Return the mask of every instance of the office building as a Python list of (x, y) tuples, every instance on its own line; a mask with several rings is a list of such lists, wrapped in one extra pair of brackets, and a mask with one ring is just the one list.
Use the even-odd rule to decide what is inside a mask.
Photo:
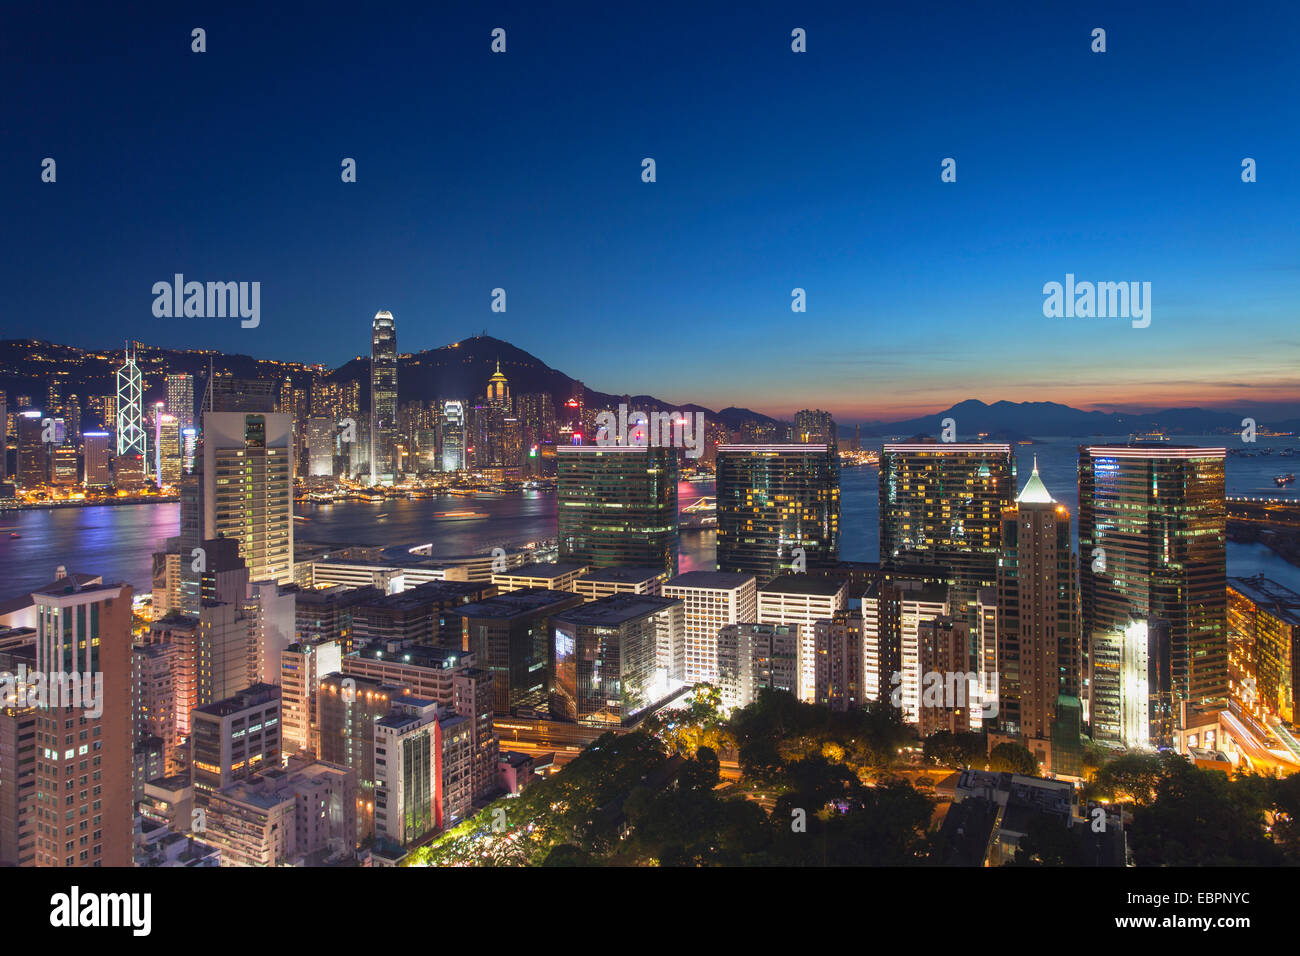
[(106, 430), (83, 433), (83, 483), (87, 489), (104, 489), (112, 486), (110, 435)]
[(614, 595), (564, 611), (553, 617), (554, 647), (554, 690), (551, 696), (551, 716), (582, 723), (616, 724), (641, 711), (679, 686), (684, 643), (684, 608), (681, 600), (640, 595)]
[(292, 508), (293, 434), (291, 418), (283, 413), (209, 412), (203, 415), (203, 526), (205, 538), (227, 537), (236, 541), (252, 580), (273, 580), (285, 585), (293, 582), (294, 533)]
[(168, 374), (166, 378), (167, 392), (167, 409), (176, 421), (179, 430), (191, 429), (196, 426), (194, 376), (188, 373)]
[(919, 629), (921, 622), (949, 614), (949, 590), (946, 584), (928, 583), (918, 579), (898, 578), (881, 580), (870, 585), (862, 600), (861, 606), (864, 640), (864, 681), (866, 698), (870, 701), (889, 701), (902, 709), (904, 722), (915, 723), (919, 721), (920, 689)]
[(376, 312), (372, 325), (370, 447), (370, 470), (371, 484), (392, 481), (397, 471), (396, 459), (398, 371), (395, 325), (392, 313), (385, 311)]
[(560, 559), (593, 568), (632, 564), (657, 567), (676, 572), (678, 541), (677, 484), (677, 449), (645, 446), (592, 446), (563, 446), (558, 449), (557, 506)]
[(724, 625), (717, 633), (717, 683), (724, 708), (730, 709), (747, 706), (755, 702), (764, 688), (797, 694), (800, 677), (799, 662), (801, 635), (797, 625), (744, 622)]
[(839, 457), (833, 445), (803, 444), (799, 445), (719, 445), (717, 450), (716, 477), (717, 513), (717, 568), (721, 572), (753, 574), (762, 585), (781, 573), (828, 566), (838, 561), (840, 540)]
[(457, 401), (447, 401), (442, 404), (441, 425), (441, 470), (445, 472), (459, 471), (467, 467), (465, 454), (466, 422), (464, 403)]
[(816, 648), (815, 621), (832, 619), (836, 613), (847, 609), (847, 582), (803, 574), (783, 574), (771, 580), (757, 590), (757, 622), (769, 624), (790, 624), (798, 627), (801, 641), (799, 657), (800, 677), (795, 694), (802, 700), (811, 702), (815, 695), (816, 673)]
[[(1156, 745), (1172, 745), (1175, 730), (1200, 719), (1197, 715), (1223, 707), (1229, 695), (1228, 648), (1226, 621), (1226, 554), (1225, 449), (1138, 443), (1079, 447), (1079, 575), (1083, 633), (1088, 636), (1125, 630), (1133, 620), (1148, 622), (1148, 640), (1169, 643), (1168, 693), (1162, 690), (1159, 678), (1151, 688), (1151, 732)], [(1158, 662), (1163, 655), (1157, 646), (1151, 655)]]
[[(80, 700), (61, 697), (58, 706), (50, 702), (38, 708), (36, 731), (43, 743), (35, 764), (36, 835), (34, 865), (50, 867), (132, 866), (133, 767), (131, 660), (132, 589), (126, 585), (82, 584), (78, 576), (68, 576), (32, 593), (37, 617), (36, 670), (46, 674), (81, 675), (83, 692)], [(97, 701), (86, 707), (90, 686)]]
[(1292, 725), (1295, 720), (1295, 696), (1300, 667), (1300, 594), (1260, 574), (1249, 578), (1229, 578), (1227, 588), (1227, 626), (1237, 665), (1233, 672), (1234, 698), (1259, 720), (1276, 718)]
[(409, 696), (409, 688), (394, 686), (364, 678), (334, 673), (322, 678), (317, 693), (317, 721), (319, 728), (318, 756), (322, 761), (349, 768), (355, 773), (357, 783), (356, 814), (357, 838), (364, 841), (374, 835), (375, 755), (375, 725), (391, 711), (395, 700)]
[(1060, 697), (1078, 698), (1082, 691), (1083, 657), (1069, 511), (1054, 500), (1040, 478), (1036, 465), (1013, 506), (1003, 510), (1000, 555), (997, 569), (999, 698), (997, 725), (999, 730), (1027, 746), (1046, 767), (1054, 769), (1051, 740)]
[(593, 569), (575, 579), (569, 589), (590, 601), (616, 594), (631, 594), (658, 595), (661, 587), (672, 575), (665, 569), (622, 566)]
[(1151, 749), (1151, 647), (1147, 621), (1133, 620), (1124, 628), (1094, 632), (1090, 643), (1088, 681), (1091, 736), (1094, 741), (1136, 749)]
[(545, 705), (552, 683), (552, 619), (556, 614), (583, 603), (581, 596), (566, 592), (531, 588), (498, 595), (485, 601), (460, 607), (454, 612), (462, 622), (461, 650), (473, 653), (479, 667), (491, 674), (494, 688), (493, 709), (497, 716), (512, 714), (519, 707), (539, 707)]
[(313, 477), (332, 477), (334, 473), (334, 464), (336, 445), (336, 429), (333, 419), (325, 417), (312, 417), (307, 420), (308, 476)]
[(280, 767), (282, 749), (280, 688), (273, 685), (255, 684), (228, 698), (195, 708), (191, 717), (191, 771), (196, 803), (203, 807), (210, 795), (261, 770)]
[(412, 696), (396, 700), (388, 714), (374, 723), (375, 772), (374, 813), (376, 839), (381, 845), (398, 848), (405, 847), (443, 826), (441, 771), (442, 745), (438, 703)]
[(863, 618), (860, 610), (842, 610), (834, 613), (831, 618), (816, 620), (813, 625), (815, 644), (815, 662), (814, 703), (829, 707), (832, 711), (843, 712), (865, 706), (865, 668)]
[(969, 626), (966, 621), (941, 616), (918, 621), (918, 670), (921, 678), (918, 702), (918, 733), (923, 738), (940, 731), (956, 734), (969, 732), (976, 724), (972, 716), (982, 707), (982, 694), (975, 674), (967, 670), (968, 658)]
[(139, 456), (141, 460), (147, 460), (146, 433), (144, 429), (142, 377), (133, 352), (128, 348), (124, 354), (124, 365), (116, 371), (116, 453), (119, 458), (126, 456)]
[(560, 591), (573, 591), (575, 582), (590, 569), (583, 563), (562, 561), (557, 563), (530, 563), (502, 573), (493, 573), (492, 582), (501, 593), (530, 588), (539, 588)]
[(675, 576), (663, 585), (661, 592), (664, 597), (681, 600), (684, 606), (685, 638), (683, 679), (688, 683), (716, 683), (719, 677), (717, 651), (718, 630), (727, 624), (756, 622), (757, 618), (757, 584), (754, 575), (723, 572), (695, 571)]
[(327, 675), (340, 672), (342, 665), (341, 643), (337, 640), (321, 638), (290, 644), (280, 655), (280, 676), (282, 719), (282, 749), (287, 755), (306, 750), (316, 755), (319, 741), (319, 728), (317, 722), (317, 699), (320, 682)]
[(884, 444), (881, 455), (879, 488), (880, 506), (880, 553), (882, 563), (896, 562), (930, 564), (946, 570), (953, 616), (963, 618), (974, 626), (975, 602), (979, 588), (995, 586), (1003, 510), (1011, 506), (1016, 486), (1015, 460), (1010, 444), (916, 441)]

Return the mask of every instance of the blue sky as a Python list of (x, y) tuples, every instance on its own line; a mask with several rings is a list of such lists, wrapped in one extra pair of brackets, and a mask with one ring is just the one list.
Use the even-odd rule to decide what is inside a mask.
[[(940, 3), (917, 11), (858, 4), (426, 4), (375, 7), (316, 3), (231, 11), (230, 5), (25, 6), (0, 13), (0, 205), (5, 223), (0, 334), (102, 347), (129, 336), (161, 346), (210, 348), (335, 365), (367, 350), (370, 316), (391, 309), (403, 352), (435, 347), (487, 330), (599, 389), (785, 414), (804, 405), (830, 408), (846, 420), (937, 410), (964, 398), (1063, 401), (1080, 407), (1237, 406), (1296, 399), (1300, 286), (1300, 84), (1296, 69), (1300, 14), (1293, 5), (1130, 4)], [(189, 279), (261, 281), (262, 325), (247, 330), (231, 319), (154, 319), (150, 287), (179, 271)], [(1045, 319), (1041, 286), (1069, 274), (1088, 280), (1152, 282), (1152, 326), (1134, 330), (1125, 319)], [(507, 29), (507, 54), (489, 52), (492, 28)], [(190, 53), (190, 30), (207, 29), (207, 53)], [(790, 312), (791, 288), (807, 290), (807, 313)], [(41, 159), (56, 158), (58, 182), (40, 182)], [(358, 182), (340, 182), (342, 158), (357, 159)], [(940, 182), (942, 158), (957, 159), (957, 183)], [(792, 28), (806, 29), (808, 53), (790, 52)], [(1258, 182), (1241, 183), (1242, 158), (1258, 161)], [(507, 313), (489, 311), (494, 287), (507, 289)], [(641, 182), (641, 158), (656, 159), (657, 183)], [(1092, 28), (1107, 30), (1107, 52), (1090, 52)]]

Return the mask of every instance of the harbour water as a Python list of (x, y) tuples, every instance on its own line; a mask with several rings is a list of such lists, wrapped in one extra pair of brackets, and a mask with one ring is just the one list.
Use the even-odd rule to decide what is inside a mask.
[[(555, 498), (553, 492), (525, 492), (513, 495), (455, 496), (416, 500), (394, 499), (374, 503), (350, 502), (301, 507), (294, 531), (299, 540), (334, 544), (431, 545), (434, 558), (456, 556), (556, 538)], [(167, 537), (177, 534), (178, 504), (151, 504), (6, 512), (0, 516), (0, 599), (52, 580), (56, 565), (132, 584), (138, 591), (150, 587), (152, 553), (162, 548)], [(857, 561), (878, 561), (878, 470), (872, 467), (845, 468), (841, 479), (842, 558)], [(1036, 454), (1041, 475), (1050, 493), (1077, 515), (1077, 467), (1079, 439), (1046, 439), (1016, 448), (1019, 486), (1024, 486)], [(1295, 485), (1279, 490), (1272, 479), (1276, 474), (1294, 470), (1296, 459), (1277, 455), (1282, 448), (1296, 448), (1296, 438), (1260, 439), (1253, 449), (1273, 448), (1273, 454), (1227, 458), (1227, 494), (1296, 498)], [(1229, 575), (1264, 574), (1300, 591), (1300, 570), (1261, 545), (1228, 543)], [(689, 530), (681, 533), (680, 570), (712, 569), (715, 553), (715, 531)], [(679, 503), (683, 506), (715, 491), (711, 482), (679, 484)], [(1233, 447), (1235, 442), (1216, 436), (1181, 440), (1193, 444)], [(1107, 439), (1123, 442), (1127, 435)]]

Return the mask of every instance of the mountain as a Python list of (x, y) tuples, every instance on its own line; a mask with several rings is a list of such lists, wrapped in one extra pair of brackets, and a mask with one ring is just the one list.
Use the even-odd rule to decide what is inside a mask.
[[(1055, 402), (985, 402), (970, 399), (929, 415), (894, 421), (872, 421), (861, 424), (864, 436), (939, 435), (943, 418), (954, 418), (957, 433), (965, 438), (982, 432), (997, 440), (1020, 440), (1032, 437), (1118, 435), (1160, 430), (1170, 435), (1228, 433), (1240, 430), (1243, 413), (1200, 408), (1105, 412), (1085, 411)], [(498, 363), (515, 396), (542, 391), (551, 395), (558, 409), (575, 394), (576, 380), (508, 342), (482, 334), (435, 349), (399, 354), (399, 403), (482, 397)], [(122, 363), (122, 349), (84, 349), (34, 340), (0, 340), (0, 388), (8, 392), (11, 410), (24, 395), (37, 407), (44, 405), (51, 382), (62, 397), (77, 394), (84, 404), (88, 397), (115, 393), (115, 371)], [(218, 372), (305, 387), (316, 374), (331, 382), (359, 382), (363, 412), (369, 408), (370, 359), (361, 355), (336, 369), (201, 350), (170, 350), (134, 343), (143, 380), (145, 404), (166, 399), (164, 375), (187, 371), (199, 379), (195, 392), (201, 392), (210, 361)], [(588, 409), (616, 409), (621, 402), (636, 410), (703, 412), (708, 422), (719, 422), (735, 432), (745, 420), (772, 424), (776, 419), (740, 406), (713, 411), (697, 404), (671, 402), (649, 395), (617, 395), (583, 387), (583, 401)], [(1261, 407), (1256, 426), (1282, 431), (1300, 431), (1300, 408), (1276, 404)], [(841, 436), (852, 435), (853, 427), (841, 425)]]
[[(577, 381), (506, 341), (483, 335), (434, 349), (398, 355), (399, 403), (445, 399), (471, 399), (485, 395), (489, 377), (498, 369), (507, 377), (512, 395), (542, 392), (550, 394), (558, 408), (573, 396)], [(56, 383), (61, 397), (115, 394), (115, 372), (123, 363), (123, 349), (89, 350), (35, 340), (0, 340), (0, 388), (9, 393), (12, 408), (18, 396), (27, 396), (36, 407), (44, 406), (51, 381)], [(195, 392), (201, 391), (210, 361), (217, 372), (278, 382), (290, 379), (296, 387), (304, 387), (315, 374), (332, 383), (360, 382), (361, 410), (369, 410), (370, 358), (362, 355), (333, 370), (301, 364), (204, 351), (171, 350), (133, 343), (142, 378), (145, 404), (166, 399), (165, 375), (188, 371), (199, 379)], [(722, 421), (735, 430), (745, 419), (768, 423), (776, 420), (748, 409), (728, 408), (718, 413), (699, 405), (669, 402), (650, 395), (615, 395), (583, 386), (584, 407), (616, 409), (621, 402), (640, 411), (678, 410), (704, 413), (707, 421)]]
[[(1242, 414), (1201, 408), (1178, 408), (1138, 413), (1085, 411), (1055, 402), (997, 402), (988, 404), (972, 398), (930, 415), (890, 422), (876, 421), (862, 424), (863, 434), (886, 437), (919, 434), (939, 436), (944, 418), (953, 418), (958, 435), (969, 436), (981, 433), (1004, 440), (1051, 436), (1078, 437), (1140, 433), (1158, 430), (1170, 435), (1223, 433), (1241, 430)], [(1288, 431), (1280, 421), (1271, 426)], [(1259, 421), (1261, 427), (1270, 423)]]

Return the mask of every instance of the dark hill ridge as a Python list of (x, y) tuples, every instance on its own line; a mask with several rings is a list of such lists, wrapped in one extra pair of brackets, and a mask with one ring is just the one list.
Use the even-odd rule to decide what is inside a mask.
[[(1160, 429), (1171, 435), (1233, 432), (1240, 429), (1243, 413), (1199, 408), (1178, 408), (1137, 412), (1088, 412), (1055, 402), (983, 402), (972, 398), (930, 415), (898, 421), (863, 422), (863, 436), (939, 435), (942, 418), (955, 418), (958, 433), (965, 438), (982, 432), (1000, 438), (1063, 436), (1119, 435)], [(484, 334), (438, 348), (399, 355), (399, 402), (482, 397), (498, 362), (514, 395), (546, 391), (558, 407), (573, 394), (575, 380), (508, 342)], [(4, 340), (0, 342), (0, 388), (7, 391), (12, 409), (18, 395), (30, 395), (37, 405), (44, 404), (50, 377), (55, 376), (62, 395), (109, 395), (115, 392), (114, 372), (122, 360), (122, 344), (103, 349), (85, 349), (33, 340)], [(195, 390), (201, 392), (210, 359), (217, 371), (245, 377), (305, 385), (319, 367), (208, 351), (160, 349), (136, 343), (136, 352), (144, 382), (146, 403), (165, 399), (165, 373), (188, 372), (200, 379)], [(728, 407), (716, 412), (693, 403), (673, 403), (649, 395), (618, 395), (584, 388), (584, 404), (591, 409), (616, 408), (622, 402), (639, 410), (703, 411), (709, 422), (721, 422), (734, 431), (745, 421), (774, 422), (773, 418), (744, 408)], [(370, 359), (362, 355), (323, 375), (330, 382), (360, 381), (362, 409), (368, 409)], [(1258, 427), (1285, 431), (1300, 430), (1300, 407), (1273, 405), (1256, 417)], [(841, 436), (851, 435), (854, 427), (841, 425)]]

